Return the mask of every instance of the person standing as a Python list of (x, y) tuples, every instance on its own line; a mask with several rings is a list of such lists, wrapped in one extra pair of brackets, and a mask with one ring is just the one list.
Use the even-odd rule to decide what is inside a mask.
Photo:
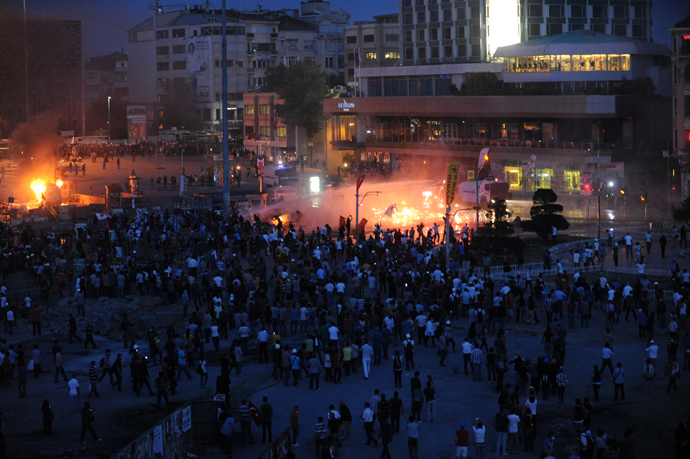
[(32, 353), (32, 359), (34, 363), (34, 379), (38, 379), (40, 374), (42, 371), (42, 353), (38, 348), (38, 344), (35, 344)]
[(366, 433), (367, 437), (366, 445), (371, 445), (372, 441), (374, 444), (374, 446), (378, 446), (378, 440), (373, 436), (374, 424), (374, 413), (370, 407), (370, 403), (365, 401), (365, 408), (360, 417), (364, 422), (364, 429)]
[(76, 377), (75, 373), (68, 382), (69, 395), (70, 397), (71, 411), (75, 412), (81, 409), (79, 383)]
[(97, 385), (99, 384), (98, 379), (98, 374), (96, 368), (96, 362), (91, 360), (90, 365), (88, 372), (89, 385), (89, 389), (88, 400), (92, 400), (92, 398), (97, 398), (99, 397)]
[(111, 374), (115, 376), (115, 381), (112, 385), (113, 389), (117, 387), (118, 391), (121, 391), (121, 387), (123, 378), (122, 373), (122, 354), (117, 354), (116, 359), (112, 366)]
[(460, 427), (455, 433), (454, 438), (454, 442), (456, 446), (456, 459), (461, 458), (466, 458), (468, 453), (469, 439), (469, 432), (465, 428), (465, 422), (460, 422)]
[(476, 455), (477, 459), (484, 459), (485, 438), (486, 428), (479, 417), (478, 417), (473, 421), (473, 425), (472, 425), (475, 436), (475, 445)]
[(399, 433), (400, 427), (400, 419), (404, 412), (403, 402), (399, 397), (399, 392), (395, 391), (393, 396), (390, 401), (391, 413), (391, 426), (395, 429), (395, 433)]
[(164, 376), (162, 371), (159, 371), (159, 374), (154, 383), (157, 389), (157, 406), (161, 409), (161, 400), (164, 399), (166, 403), (166, 408), (170, 407), (169, 406), (168, 393), (168, 380)]
[(268, 397), (264, 395), (263, 399), (263, 403), (260, 407), (259, 410), (261, 414), (262, 424), (262, 443), (266, 443), (266, 435), (268, 432), (268, 442), (271, 443), (272, 441), (272, 421), (273, 409), (272, 405), (268, 401)]
[(415, 369), (414, 360), (414, 342), (411, 338), (410, 333), (406, 334), (406, 338), (403, 342), (403, 348), (406, 364), (406, 371), (410, 371), (410, 368)]
[(496, 431), (497, 436), (496, 449), (496, 455), (507, 455), (506, 444), (507, 444), (509, 421), (507, 416), (506, 416), (504, 408), (500, 407), (499, 413), (496, 415), (494, 424)]
[(290, 414), (290, 423), (289, 423), (292, 433), (292, 446), (295, 447), (299, 446), (299, 443), (297, 441), (299, 434), (299, 408), (296, 404)]
[(472, 349), (470, 357), (471, 357), (472, 375), (472, 381), (481, 381), (481, 371), (483, 356), (481, 348)]
[(226, 411), (227, 416), (223, 422), (220, 432), (223, 437), (223, 444), (229, 453), (227, 457), (232, 457), (232, 434), (235, 429), (235, 421), (231, 411)]
[(321, 415), (319, 418), (318, 416), (318, 421), (315, 425), (314, 433), (315, 443), (315, 458), (319, 459), (322, 449), (327, 445), (328, 429), (326, 423), (324, 423), (324, 419)]
[(243, 439), (243, 445), (251, 444), (255, 443), (252, 432), (251, 423), (252, 419), (251, 410), (248, 404), (246, 399), (243, 399), (238, 409), (238, 413)]
[(563, 367), (560, 367), (556, 376), (556, 381), (557, 389), (558, 393), (559, 403), (563, 403), (564, 399), (564, 393), (566, 388), (568, 384), (568, 380), (563, 370)]
[(55, 378), (54, 382), (57, 383), (58, 381), (58, 377), (61, 373), (66, 383), (68, 380), (66, 373), (64, 369), (62, 356), (61, 352), (61, 348), (54, 353), (55, 361)]
[(366, 343), (361, 347), (361, 353), (364, 375), (364, 379), (369, 379), (369, 373), (371, 368), (371, 364), (373, 353), (373, 349), (371, 345), (370, 346), (368, 342), (364, 342)]
[(672, 387), (677, 391), (676, 381), (680, 375), (680, 366), (675, 357), (671, 356), (671, 360), (667, 365), (665, 370), (669, 377), (669, 383), (665, 392), (669, 393)]
[(466, 336), (464, 341), (461, 345), (463, 352), (463, 357), (464, 371), (465, 375), (468, 375), (468, 364), (471, 364), (471, 354), (474, 347)]
[(88, 324), (85, 331), (86, 335), (86, 338), (84, 344), (84, 349), (87, 349), (88, 344), (91, 343), (93, 347), (93, 349), (97, 349), (98, 347), (95, 342), (93, 336), (94, 332), (94, 328), (93, 324)]
[(109, 376), (112, 387), (114, 385), (113, 378), (113, 372), (110, 360), (111, 356), (111, 349), (106, 349), (104, 357), (102, 358), (100, 362), (102, 369), (102, 374), (98, 380), (99, 384), (105, 377), (107, 373)]
[[(293, 386), (297, 386), (300, 373), (301, 372), (300, 359), (299, 355), (297, 353), (297, 349), (293, 349), (292, 354), (290, 358), (290, 369), (292, 373), (293, 377)], [(285, 382), (288, 383), (289, 381), (289, 374), (286, 374), (286, 378)]]
[(309, 376), (310, 381), (309, 385), (310, 389), (314, 389), (314, 382), (317, 390), (319, 390), (319, 379), (321, 366), (319, 361), (317, 357), (312, 353), (307, 363), (307, 372)]
[(661, 253), (662, 258), (665, 258), (665, 252), (667, 244), (667, 239), (664, 233), (662, 235), (659, 240), (660, 247)]
[(395, 388), (402, 388), (402, 358), (399, 351), (396, 350), (393, 360), (393, 368), (394, 376)]
[[(389, 449), (389, 445), (392, 441), (393, 437), (393, 433), (391, 424), (386, 420), (380, 420), (380, 433), (379, 437), (383, 446), (383, 449), (381, 455), (381, 459), (391, 459), (391, 457)], [(337, 442), (337, 438), (335, 441)]]
[(618, 361), (616, 370), (614, 370), (613, 375), (614, 393), (615, 391), (614, 401), (618, 401), (618, 396), (620, 391), (621, 397), (621, 401), (625, 400), (625, 393), (624, 389), (625, 377), (625, 372), (622, 367), (622, 363)]
[(209, 378), (208, 372), (206, 367), (207, 363), (206, 360), (202, 359), (199, 363), (198, 370), (197, 370), (200, 375), (200, 387), (207, 387), (207, 383)]
[(48, 436), (52, 435), (52, 422), (54, 418), (54, 414), (51, 406), (48, 400), (44, 400), (42, 407), (42, 415), (43, 421), (44, 433)]
[(408, 448), (410, 459), (417, 459), (418, 455), (418, 424), (415, 419), (414, 415), (410, 415), (408, 421), (407, 425), (408, 441)]
[(432, 385), (432, 381), (427, 381), (426, 386), (424, 390), (424, 394), (426, 402), (427, 412), (427, 422), (434, 422), (436, 413), (435, 404), (436, 406), (435, 393), (436, 393), (435, 389)]
[(92, 424), (95, 419), (93, 412), (93, 410), (90, 405), (90, 402), (86, 401), (81, 411), (82, 415), (82, 429), (79, 441), (80, 443), (85, 444), (85, 435), (87, 430), (91, 433), (94, 439), (99, 443), (102, 439), (96, 433), (94, 429)]
[(344, 401), (339, 401), (339, 410), (341, 422), (340, 429), (340, 436), (344, 439), (348, 439), (351, 431), (352, 421), (352, 416), (351, 412), (349, 408)]

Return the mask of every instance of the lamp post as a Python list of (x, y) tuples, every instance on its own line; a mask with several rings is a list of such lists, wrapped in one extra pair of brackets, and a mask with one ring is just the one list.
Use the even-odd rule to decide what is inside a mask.
[(107, 96), (108, 110), (108, 142), (110, 145), (111, 141), (111, 96)]

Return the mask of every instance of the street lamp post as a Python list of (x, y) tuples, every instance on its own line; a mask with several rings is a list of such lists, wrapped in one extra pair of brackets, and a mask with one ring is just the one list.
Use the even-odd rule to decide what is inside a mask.
[(108, 96), (107, 100), (108, 106), (108, 142), (110, 145), (111, 141), (111, 96)]

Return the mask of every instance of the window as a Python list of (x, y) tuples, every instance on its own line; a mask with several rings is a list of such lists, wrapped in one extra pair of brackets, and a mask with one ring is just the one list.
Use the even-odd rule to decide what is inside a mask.
[(632, 29), (632, 33), (633, 37), (645, 37), (646, 35), (646, 26), (642, 25), (633, 25)]
[(453, 46), (451, 45), (448, 45), (444, 46), (444, 56), (442, 57), (448, 58), (453, 57)]
[(439, 48), (438, 46), (435, 46), (431, 47), (430, 57), (433, 59), (438, 59), (439, 57)]
[(465, 33), (465, 27), (463, 26), (461, 26), (457, 28), (457, 36), (456, 38), (462, 39), (466, 38)]
[(470, 27), (470, 38), (480, 38), (481, 36), (480, 34), (481, 30), (479, 25), (474, 25)]
[(592, 25), (592, 30), (593, 30), (598, 33), (606, 33), (606, 25), (604, 24), (596, 24)]
[(376, 60), (377, 58), (377, 53), (373, 52), (369, 52), (365, 53), (365, 59), (370, 60)]
[(451, 21), (452, 19), (452, 10), (450, 9), (446, 9), (444, 10), (443, 11), (443, 21)]
[(584, 28), (584, 24), (570, 24), (570, 31), (583, 30)]
[(418, 48), (418, 55), (419, 59), (426, 59), (426, 48), (422, 47), (423, 48)]
[(315, 50), (316, 48), (316, 41), (314, 40), (305, 40), (304, 45), (304, 50)]
[(457, 20), (462, 20), (466, 19), (466, 12), (465, 8), (461, 7), (461, 8), (456, 9), (456, 16)]
[(612, 27), (613, 31), (613, 35), (617, 36), (624, 37), (627, 35), (627, 26), (625, 25), (613, 25)]
[(472, 57), (478, 58), (481, 57), (481, 45), (479, 44), (472, 44), (471, 47)]
[(167, 46), (160, 46), (156, 48), (156, 54), (159, 55), (168, 55), (169, 53), (169, 47)]
[(465, 44), (462, 44), (457, 46), (457, 56), (462, 59), (463, 59), (467, 57), (467, 49)]
[(346, 39), (346, 43), (351, 44), (357, 43), (357, 37), (355, 36), (347, 36)]
[(167, 78), (158, 78), (157, 81), (157, 87), (164, 87), (168, 86), (169, 82), (169, 79)]
[(158, 62), (157, 65), (157, 70), (160, 71), (165, 71), (169, 70), (169, 62)]
[(430, 22), (438, 22), (438, 11), (431, 11), (430, 14)]
[(270, 137), (270, 126), (260, 126), (260, 135), (263, 136)]
[(685, 116), (690, 116), (690, 96), (686, 95), (685, 97), (684, 95), (685, 106), (684, 108), (685, 112)]
[(334, 57), (326, 57), (325, 60), (325, 68), (335, 68), (335, 62)]
[(628, 8), (624, 6), (614, 6), (613, 11), (613, 17), (617, 19), (627, 19), (628, 17)]
[(419, 6), (424, 6), (424, 0), (416, 0), (416, 5)]
[(348, 69), (347, 73), (348, 75), (348, 77), (354, 77), (354, 69)]
[(604, 5), (593, 5), (592, 8), (592, 17), (595, 18), (606, 18), (608, 17), (607, 12), (608, 7)]
[(549, 5), (549, 17), (555, 18), (559, 18), (564, 16), (564, 6), (562, 5)]
[(473, 123), (472, 130), (473, 128), (472, 134), (474, 139), (489, 139), (489, 131), (487, 123)]
[(414, 59), (414, 49), (412, 48), (405, 48), (405, 59), (411, 60)]
[(426, 21), (426, 17), (425, 12), (418, 12), (417, 15), (417, 22), (419, 23), (423, 23)]
[(242, 61), (235, 61), (235, 67), (241, 68), (244, 67), (244, 62)]
[(432, 41), (438, 40), (438, 29), (434, 28), (433, 28), (429, 30), (430, 40), (434, 40)]
[(635, 9), (635, 19), (646, 19), (647, 15), (647, 11), (645, 7), (636, 6)]
[(247, 115), (254, 115), (254, 106), (252, 105), (245, 105), (244, 108), (244, 114)]
[(385, 34), (385, 41), (390, 42), (398, 42), (399, 40), (399, 34)]
[(172, 48), (173, 54), (184, 54), (185, 52), (185, 45), (174, 45)]
[(184, 38), (185, 36), (185, 29), (183, 28), (179, 29), (172, 29), (172, 34), (173, 38)]
[(446, 27), (444, 28), (443, 29), (443, 39), (446, 40), (451, 39), (451, 29), (450, 27)]
[(529, 5), (528, 8), (528, 13), (529, 17), (542, 17), (543, 15), (543, 10), (542, 5)]
[(278, 126), (280, 127), (277, 127), (277, 136), (280, 137), (286, 137), (286, 127), (282, 126)]
[(297, 50), (298, 48), (298, 40), (296, 39), (288, 39), (286, 42), (286, 49), (291, 50)]
[(400, 53), (398, 52), (386, 52), (384, 55), (385, 59), (400, 59)]
[(562, 24), (548, 24), (547, 27), (547, 33), (549, 36), (561, 34), (563, 32), (562, 28)]
[(181, 70), (186, 69), (186, 61), (174, 61), (172, 66), (173, 70)]
[(372, 33), (372, 35), (364, 35), (363, 38), (363, 42), (366, 43), (372, 43), (375, 41), (375, 37)]
[(412, 5), (412, 1), (410, 0), (403, 0), (403, 7), (411, 7)]
[(421, 29), (417, 30), (417, 40), (418, 42), (422, 42), (425, 41), (425, 31), (424, 29)]
[(270, 111), (270, 106), (267, 104), (261, 104), (259, 114), (262, 115), (268, 115)]
[(168, 39), (169, 37), (169, 31), (167, 30), (158, 30), (160, 31), (156, 31), (156, 39)]
[(471, 7), (470, 10), (470, 18), (473, 19), (477, 19), (480, 17), (479, 12), (479, 7)]
[(413, 24), (413, 17), (412, 13), (406, 13), (405, 15), (404, 13), (403, 23), (408, 25)]
[[(254, 126), (248, 125), (246, 125), (245, 128), (245, 135), (250, 135), (254, 133)], [(246, 110), (245, 113), (246, 115)]]
[(584, 5), (571, 5), (570, 8), (571, 12), (570, 16), (573, 18), (582, 18), (586, 17), (586, 6)]

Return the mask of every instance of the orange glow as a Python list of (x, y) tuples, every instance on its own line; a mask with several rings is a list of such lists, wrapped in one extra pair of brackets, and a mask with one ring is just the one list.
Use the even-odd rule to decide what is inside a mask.
[(34, 179), (31, 184), (30, 187), (35, 194), (37, 202), (43, 201), (43, 195), (46, 190), (46, 182), (41, 179)]
[(54, 183), (60, 188), (61, 188), (63, 184), (63, 181), (62, 180), (58, 180)]

